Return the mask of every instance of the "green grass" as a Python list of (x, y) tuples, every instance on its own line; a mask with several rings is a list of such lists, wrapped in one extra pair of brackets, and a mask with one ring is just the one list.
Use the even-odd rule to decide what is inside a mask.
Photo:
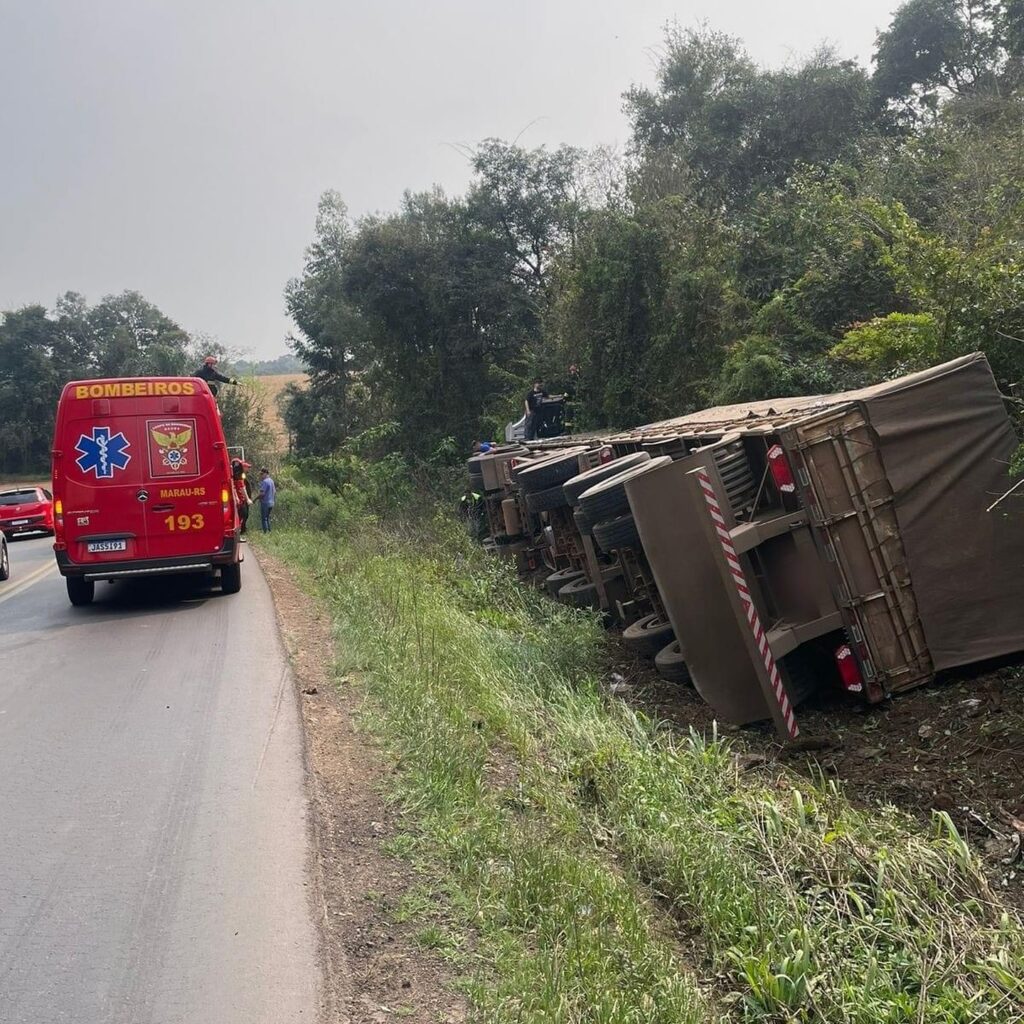
[(597, 623), (518, 584), (502, 564), (488, 561), (451, 525), (439, 520), (417, 532), (361, 524), (342, 539), (285, 529), (259, 541), (297, 568), (335, 616), (341, 670), (354, 674), (369, 696), (367, 725), (388, 745), (400, 767), (398, 795), (410, 824), (403, 851), (418, 860), (430, 885), (446, 895), (445, 919), (424, 920), (422, 933), (470, 974), (469, 991), (484, 1021), (607, 1022), (773, 1021), (964, 1024), (1024, 1020), (1024, 939), (1020, 921), (991, 892), (976, 860), (947, 817), (938, 814), (928, 835), (895, 810), (857, 811), (832, 783), (814, 786), (780, 769), (749, 775), (740, 772), (727, 742), (715, 736), (676, 736), (609, 697), (600, 684), (606, 641)]

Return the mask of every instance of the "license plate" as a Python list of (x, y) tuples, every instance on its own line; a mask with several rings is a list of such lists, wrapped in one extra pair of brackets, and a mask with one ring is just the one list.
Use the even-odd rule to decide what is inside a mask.
[(126, 540), (120, 539), (118, 540), (112, 540), (89, 542), (87, 544), (87, 549), (89, 553), (120, 551), (126, 551)]
[(10, 525), (14, 526), (25, 525), (30, 521), (27, 519), (19, 519), (17, 520), (12, 520)]

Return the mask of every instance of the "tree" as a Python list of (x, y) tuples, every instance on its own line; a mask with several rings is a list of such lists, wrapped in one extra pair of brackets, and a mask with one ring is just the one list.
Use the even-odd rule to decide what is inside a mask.
[(402, 445), (415, 452), (429, 452), (442, 437), (453, 437), (466, 446), (480, 432), (482, 421), (504, 397), (496, 386), (497, 372), (514, 365), (537, 322), (531, 297), (515, 271), (516, 256), (504, 238), (482, 226), (467, 205), (435, 192), (406, 195), (400, 214), (363, 220), (353, 244), (345, 279), (346, 297), (359, 311), (367, 327), (367, 343), (371, 356), (366, 379), (383, 419), (393, 419), (400, 425)]
[(285, 294), (287, 308), (299, 331), (289, 339), (291, 349), (308, 368), (310, 379), (309, 389), (289, 389), (284, 418), (301, 451), (331, 451), (362, 424), (362, 407), (352, 383), (365, 362), (365, 325), (359, 312), (345, 295), (345, 275), (354, 234), (345, 205), (338, 192), (327, 191), (320, 197), (313, 240), (306, 252), (302, 276), (289, 282)]
[(700, 198), (732, 205), (765, 188), (783, 183), (799, 163), (825, 164), (855, 156), (860, 138), (877, 127), (878, 107), (866, 73), (853, 62), (841, 60), (825, 47), (797, 66), (775, 70), (758, 69), (736, 38), (707, 29), (685, 30), (673, 27), (666, 32), (666, 50), (659, 63), (657, 90), (634, 86), (624, 97), (633, 126), (633, 146), (641, 166), (653, 159), (658, 169), (656, 178), (666, 178), (666, 162), (675, 163)]
[(67, 353), (57, 324), (39, 304), (4, 313), (0, 328), (0, 471), (7, 473), (42, 471), (48, 464), (57, 401), (65, 381), (74, 375), (66, 360)]
[[(43, 473), (47, 467), (57, 401), (64, 385), (70, 380), (106, 377), (177, 375), (192, 372), (199, 358), (193, 339), (159, 309), (135, 291), (107, 297), (91, 308), (79, 293), (67, 292), (57, 300), (52, 314), (39, 304), (3, 313), (0, 319), (0, 473)], [(232, 430), (259, 432), (258, 411), (241, 402), (238, 415), (226, 419)], [(213, 341), (202, 339), (203, 352), (223, 353), (222, 347)]]
[(189, 334), (136, 291), (126, 291), (118, 295), (106, 296), (85, 314), (84, 327), (89, 336), (88, 344), (92, 351), (96, 376), (176, 375), (190, 370)]
[(874, 84), (883, 99), (897, 102), (909, 116), (916, 119), (928, 112), (934, 113), (943, 99), (952, 96), (962, 97), (981, 90), (992, 92), (998, 90), (1000, 77), (1006, 66), (1008, 41), (1016, 48), (1019, 44), (1020, 7), (1016, 0), (909, 0), (898, 8), (888, 29), (878, 34), (876, 42)]
[(678, 196), (630, 213), (618, 210), (601, 211), (587, 219), (573, 257), (560, 263), (557, 293), (550, 318), (547, 345), (553, 345), (559, 364), (579, 366), (577, 393), (581, 422), (593, 426), (623, 426), (676, 414), (704, 405), (721, 361), (723, 341), (735, 330), (740, 304), (730, 281), (736, 254), (729, 234), (715, 215)]
[(486, 139), (473, 153), (473, 167), (476, 177), (467, 200), (470, 215), (485, 229), (504, 240), (514, 260), (512, 272), (531, 291), (544, 289), (549, 262), (558, 249), (574, 237), (584, 203), (583, 152), (564, 145), (551, 153), (542, 148), (530, 151), (495, 139)]

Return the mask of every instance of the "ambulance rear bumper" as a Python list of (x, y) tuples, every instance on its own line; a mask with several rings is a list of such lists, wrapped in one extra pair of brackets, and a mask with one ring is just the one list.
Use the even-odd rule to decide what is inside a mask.
[(165, 559), (138, 559), (97, 563), (79, 563), (72, 561), (66, 551), (56, 551), (56, 558), (59, 571), (64, 576), (82, 577), (87, 580), (96, 581), (166, 575), (211, 573), (218, 567), (240, 561), (240, 543), (236, 537), (226, 538), (220, 551), (212, 555), (208, 554)]

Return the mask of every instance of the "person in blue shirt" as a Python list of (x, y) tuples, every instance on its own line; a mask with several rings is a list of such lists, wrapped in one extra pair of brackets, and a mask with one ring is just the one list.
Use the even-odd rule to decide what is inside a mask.
[(271, 516), (276, 500), (276, 487), (267, 467), (262, 467), (260, 471), (259, 496), (262, 532), (266, 533), (271, 531)]

